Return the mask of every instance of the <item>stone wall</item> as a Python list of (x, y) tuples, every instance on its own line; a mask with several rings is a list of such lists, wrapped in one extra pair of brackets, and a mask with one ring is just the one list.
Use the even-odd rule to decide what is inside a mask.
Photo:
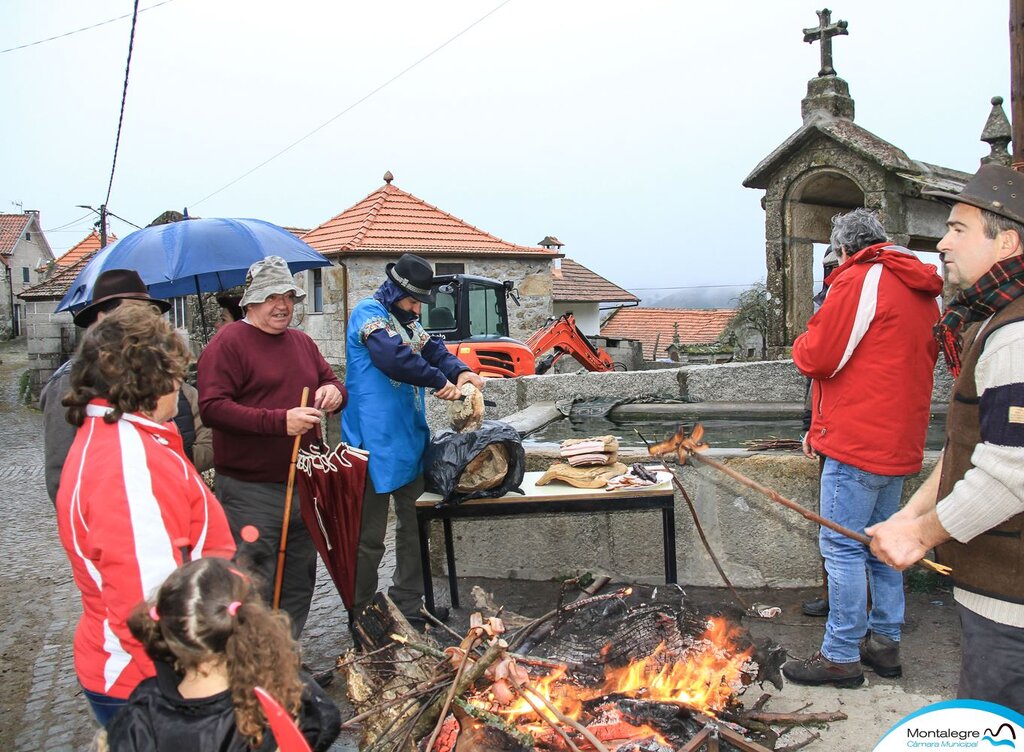
[(57, 368), (71, 356), (77, 343), (78, 329), (74, 326), (70, 312), (53, 313), (57, 300), (29, 300), (22, 302), (25, 308), (30, 379), (30, 387), (33, 399), (37, 399), (42, 387)]
[[(630, 581), (658, 582), (663, 578), (661, 516), (656, 512), (640, 512), (453, 521), (459, 574), (467, 576), (549, 579), (590, 571)], [(487, 381), (484, 395), (497, 404), (484, 412), (487, 419), (503, 419), (533, 406), (533, 411), (564, 399), (614, 398), (724, 404), (731, 414), (742, 414), (744, 403), (754, 412), (767, 403), (803, 403), (806, 383), (790, 360), (712, 365), (693, 365), (667, 370), (535, 376)], [(694, 503), (703, 527), (730, 578), (738, 587), (805, 587), (821, 583), (816, 525), (734, 482), (719, 471), (700, 465), (681, 468), (680, 476)], [(742, 473), (817, 512), (817, 463), (796, 451), (755, 453), (712, 449), (710, 455)], [(686, 504), (677, 490), (675, 517), (679, 579), (684, 585), (721, 586), (721, 580), (701, 544)], [(447, 402), (427, 398), (428, 421), (435, 432), (447, 426)], [(444, 571), (441, 525), (433, 526), (431, 550), (435, 574)], [(531, 450), (527, 457), (527, 470), (544, 470), (556, 459), (552, 453)], [(931, 471), (939, 453), (928, 452), (922, 472), (906, 481), (905, 499)], [(932, 402), (943, 404), (950, 394), (948, 376), (937, 379)], [(650, 461), (647, 456), (628, 449), (619, 456), (623, 462)], [(561, 414), (549, 408), (547, 415), (557, 418)], [(936, 374), (945, 374), (941, 363)]]
[[(585, 573), (608, 574), (620, 582), (664, 582), (661, 514), (656, 511), (645, 511), (472, 520), (459, 519), (452, 522), (458, 572), (461, 576), (547, 580)], [(821, 574), (816, 525), (707, 466), (698, 464), (675, 468), (692, 501), (709, 543), (730, 579), (737, 587), (809, 587), (821, 584)], [(796, 452), (749, 453), (737, 450), (710, 450), (709, 456), (817, 513), (817, 463)], [(684, 585), (721, 587), (723, 583), (700, 540), (686, 502), (677, 489), (675, 509), (676, 556), (679, 582)], [(445, 572), (441, 524), (432, 524), (431, 553), (434, 574)], [(908, 479), (904, 489), (905, 500), (933, 468), (938, 453), (929, 453), (921, 473)], [(532, 454), (528, 458), (528, 470), (544, 470), (555, 458)], [(624, 454), (619, 458), (626, 463), (649, 460), (646, 456)]]

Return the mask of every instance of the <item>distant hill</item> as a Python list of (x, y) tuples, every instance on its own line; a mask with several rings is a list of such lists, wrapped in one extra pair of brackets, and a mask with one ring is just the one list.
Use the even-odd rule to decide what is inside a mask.
[[(731, 285), (727, 286), (696, 287), (679, 289), (653, 290), (642, 290), (640, 306), (655, 308), (706, 309), (736, 308), (738, 296), (752, 285)], [(815, 280), (812, 287), (816, 291), (821, 288), (821, 280)]]

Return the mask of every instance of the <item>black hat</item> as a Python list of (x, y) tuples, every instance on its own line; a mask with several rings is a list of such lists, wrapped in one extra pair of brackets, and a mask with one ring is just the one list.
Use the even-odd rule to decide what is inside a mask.
[(921, 194), (937, 198), (949, 203), (962, 203), (988, 211), (1016, 222), (1024, 224), (1024, 174), (1008, 167), (996, 164), (988, 164), (981, 167), (958, 194), (940, 191), (923, 190)]
[(386, 275), (407, 294), (417, 300), (424, 303), (431, 303), (434, 298), (434, 292), (432, 288), (434, 281), (433, 267), (424, 259), (412, 254), (406, 253), (401, 256), (397, 263), (388, 263), (386, 267)]
[(163, 312), (167, 312), (171, 306), (169, 302), (150, 297), (146, 286), (136, 271), (124, 269), (111, 269), (103, 272), (97, 277), (93, 287), (91, 303), (74, 314), (73, 319), (76, 326), (86, 328), (95, 322), (98, 314), (106, 308), (105, 304), (113, 300), (136, 300), (149, 302)]

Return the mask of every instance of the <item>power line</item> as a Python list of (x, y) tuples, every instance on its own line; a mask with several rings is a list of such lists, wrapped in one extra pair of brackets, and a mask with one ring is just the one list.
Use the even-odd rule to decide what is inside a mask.
[(62, 231), (70, 227), (75, 224), (84, 220), (90, 218), (91, 214), (87, 214), (82, 216), (75, 220), (66, 223), (57, 227), (50, 229), (44, 230), (44, 233), (49, 232), (53, 232)]
[(504, 0), (498, 5), (440, 45), (344, 109), (340, 112), (273, 155), (233, 180), (197, 201), (191, 202), (187, 205), (193, 208), (237, 183), (290, 150), (350, 111), (406, 74), (492, 15), (512, 0)]
[[(135, 0), (132, 21), (124, 82), (113, 157), (111, 170), (106, 197), (101, 208), (105, 207), (109, 202), (116, 165), (126, 100), (134, 41), (138, 12), (139, 0)], [(101, 221), (106, 221), (101, 215)]]
[[(0, 50), (0, 54), (2, 54), (26, 48), (69, 36), (92, 29), (127, 18), (134, 14), (127, 14), (103, 21), (81, 28), (44, 39)], [(173, 2), (175, 0), (162, 0), (162, 1), (138, 10), (139, 13)]]

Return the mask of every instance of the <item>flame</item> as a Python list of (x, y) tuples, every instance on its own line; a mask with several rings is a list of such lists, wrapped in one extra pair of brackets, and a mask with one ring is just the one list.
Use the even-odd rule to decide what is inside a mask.
[[(530, 681), (531, 685), (564, 715), (577, 721), (582, 713), (584, 701), (611, 694), (615, 694), (655, 702), (684, 704), (713, 717), (726, 707), (733, 696), (741, 689), (753, 648), (738, 650), (737, 645), (742, 630), (723, 619), (708, 618), (706, 632), (681, 654), (670, 652), (663, 643), (649, 656), (620, 668), (605, 668), (605, 681), (600, 688), (582, 688), (566, 677), (566, 669), (559, 669)], [(543, 716), (538, 719), (538, 712), (521, 695), (508, 707), (496, 707), (493, 698), (477, 697), (475, 703), (499, 714), (528, 733), (543, 734), (548, 729), (542, 717), (557, 723), (555, 716), (535, 697), (530, 698)], [(644, 727), (644, 734), (657, 735), (656, 730)]]
[(742, 686), (744, 671), (753, 649), (737, 650), (735, 646), (741, 631), (723, 619), (709, 618), (706, 632), (681, 655), (671, 654), (663, 643), (649, 656), (619, 669), (606, 668), (604, 685), (597, 691), (583, 699), (614, 693), (651, 701), (684, 704), (710, 715), (722, 710)]

